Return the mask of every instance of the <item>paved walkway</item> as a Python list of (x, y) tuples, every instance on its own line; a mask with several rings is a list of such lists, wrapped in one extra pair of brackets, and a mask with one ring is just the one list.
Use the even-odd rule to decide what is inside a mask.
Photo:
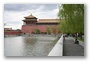
[(72, 37), (66, 37), (64, 42), (62, 43), (64, 44), (63, 49), (63, 56), (84, 56), (84, 47), (82, 47), (82, 46), (78, 44), (74, 44), (74, 41)]

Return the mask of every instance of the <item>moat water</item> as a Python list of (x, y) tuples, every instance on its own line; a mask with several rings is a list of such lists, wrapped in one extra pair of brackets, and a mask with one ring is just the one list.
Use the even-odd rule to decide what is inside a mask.
[(50, 37), (46, 36), (30, 37), (24, 37), (21, 36), (17, 37), (8, 37), (4, 38), (4, 55), (7, 56), (47, 56), (54, 46), (55, 45), (54, 40), (58, 37), (48, 36)]

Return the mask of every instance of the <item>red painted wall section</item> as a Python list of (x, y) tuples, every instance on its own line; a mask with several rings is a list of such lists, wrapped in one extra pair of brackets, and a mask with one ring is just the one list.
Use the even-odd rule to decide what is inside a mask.
[[(22, 25), (22, 30), (20, 30), (24, 33), (28, 33), (26, 34), (30, 33), (30, 34), (36, 30), (34, 29), (38, 29), (42, 32), (46, 32), (47, 25), (31, 25), (33, 26), (26, 25)], [(58, 33), (58, 26), (56, 25), (57, 26), (53, 25), (48, 25), (50, 28), (51, 34), (52, 32), (52, 27), (55, 27), (56, 29), (56, 33)]]
[(22, 33), (18, 31), (17, 31), (4, 31), (4, 34), (7, 35), (18, 35)]

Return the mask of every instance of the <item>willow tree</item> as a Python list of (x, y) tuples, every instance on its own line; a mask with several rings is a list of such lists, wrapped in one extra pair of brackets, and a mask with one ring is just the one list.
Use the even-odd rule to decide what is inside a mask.
[(59, 10), (58, 17), (61, 19), (63, 19), (62, 24), (61, 22), (60, 27), (61, 31), (65, 32), (65, 33), (69, 32), (70, 33), (84, 33), (84, 5), (82, 4), (62, 4)]

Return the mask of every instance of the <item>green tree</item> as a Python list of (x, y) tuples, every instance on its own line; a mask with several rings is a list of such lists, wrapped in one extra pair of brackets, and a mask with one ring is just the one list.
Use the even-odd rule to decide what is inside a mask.
[(35, 29), (35, 33), (38, 34), (40, 34), (40, 30), (39, 29)]
[(59, 26), (60, 30), (65, 33), (84, 33), (84, 4), (62, 4), (59, 10), (58, 16), (60, 19), (64, 19), (63, 20)]
[(47, 25), (46, 30), (47, 34), (50, 34), (50, 27), (48, 26)]
[(53, 34), (56, 34), (56, 28), (54, 27), (52, 27)]

